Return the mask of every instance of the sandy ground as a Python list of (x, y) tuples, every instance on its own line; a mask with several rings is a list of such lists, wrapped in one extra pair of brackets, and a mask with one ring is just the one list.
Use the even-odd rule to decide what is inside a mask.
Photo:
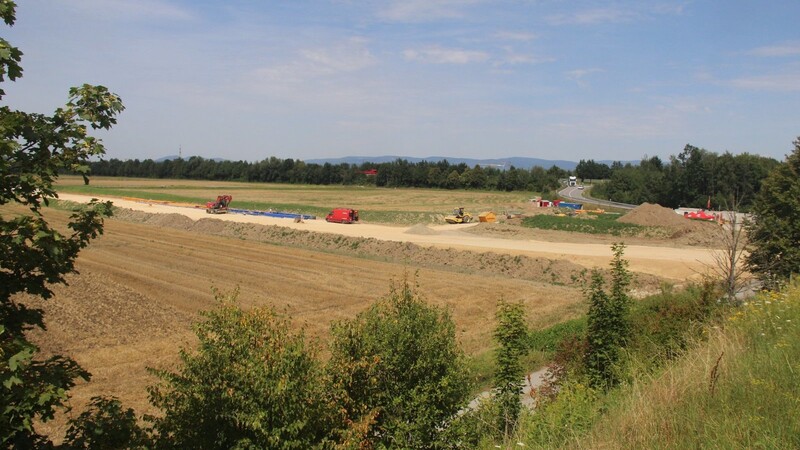
[[(296, 223), (292, 220), (239, 214), (218, 214), (211, 217), (222, 220), (267, 225), (273, 225), (324, 233), (332, 233), (349, 236), (400, 242), (412, 242), (418, 245), (520, 254), (557, 259), (566, 259), (589, 268), (596, 267), (606, 267), (612, 255), (608, 243), (565, 242), (539, 240), (501, 239), (462, 232), (463, 228), (473, 227), (477, 224), (431, 226), (438, 233), (427, 235), (408, 233), (409, 227), (396, 227), (363, 223), (348, 225), (329, 223), (321, 219)], [(712, 252), (706, 248), (676, 248), (642, 245), (626, 245), (625, 257), (630, 263), (630, 270), (678, 280), (696, 278), (713, 262)], [(106, 197), (99, 200), (114, 202), (115, 206), (153, 213), (178, 213), (197, 220), (210, 217), (204, 209), (133, 201), (118, 198)], [(59, 194), (60, 199), (85, 203), (91, 197), (69, 194)]]

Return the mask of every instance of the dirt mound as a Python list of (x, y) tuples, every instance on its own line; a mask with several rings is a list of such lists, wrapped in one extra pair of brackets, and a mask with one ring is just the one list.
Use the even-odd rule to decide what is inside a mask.
[(536, 235), (536, 230), (529, 228), (521, 227), (522, 218), (515, 218), (513, 219), (506, 219), (504, 223), (492, 223), (484, 222), (477, 225), (466, 230), (468, 232), (485, 236), (497, 237), (507, 239), (533, 239)]
[(671, 209), (656, 204), (644, 203), (617, 220), (621, 222), (650, 227), (660, 227), (670, 231), (669, 238), (683, 244), (715, 247), (719, 242), (720, 226), (713, 222), (707, 222), (687, 219), (676, 213)]
[(147, 221), (147, 223), (160, 226), (165, 226), (173, 228), (182, 228), (194, 225), (194, 220), (184, 215), (172, 213), (174, 214), (157, 214), (152, 218)]
[(418, 224), (411, 227), (405, 231), (406, 234), (425, 235), (436, 235), (440, 233), (435, 230), (431, 229), (431, 228), (424, 224)]
[(643, 226), (657, 226), (675, 228), (681, 228), (686, 224), (686, 219), (677, 214), (671, 209), (661, 206), (657, 204), (643, 203), (626, 214), (617, 221)]

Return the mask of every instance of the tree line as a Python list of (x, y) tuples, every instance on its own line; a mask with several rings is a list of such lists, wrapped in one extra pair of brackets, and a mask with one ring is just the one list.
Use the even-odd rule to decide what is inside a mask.
[(512, 167), (504, 170), (477, 165), (471, 168), (466, 163), (452, 164), (446, 160), (436, 162), (422, 161), (413, 163), (401, 158), (391, 162), (354, 164), (308, 163), (300, 160), (271, 157), (257, 162), (239, 161), (219, 161), (193, 156), (187, 159), (180, 158), (162, 161), (146, 160), (123, 160), (115, 159), (95, 161), (90, 164), (92, 175), (156, 178), (259, 182), (320, 185), (374, 185), (380, 187), (398, 187), (550, 192), (559, 188), (570, 172), (556, 166), (546, 169), (537, 166), (530, 169)]
[(422, 161), (413, 163), (401, 158), (391, 162), (354, 164), (308, 163), (300, 160), (271, 157), (257, 162), (206, 159), (196, 156), (161, 161), (133, 159), (129, 160), (111, 159), (90, 162), (92, 175), (105, 176), (259, 182), (322, 185), (374, 185), (380, 187), (398, 187), (540, 192), (550, 194), (562, 187), (565, 179), (573, 174), (583, 181), (606, 180), (593, 186), (592, 196), (630, 204), (655, 203), (668, 207), (708, 207), (709, 201), (715, 210), (736, 203), (743, 209), (750, 209), (766, 175), (780, 163), (776, 159), (745, 153), (736, 155), (726, 152), (720, 155), (688, 144), (681, 153), (664, 162), (657, 156), (642, 159), (638, 164), (614, 162), (610, 165), (592, 160), (580, 160), (574, 172), (553, 166), (548, 169), (537, 166), (530, 169), (485, 167), (478, 165), (471, 167), (464, 163), (452, 164), (445, 160), (436, 162)]
[(593, 187), (591, 196), (630, 204), (653, 203), (672, 208), (683, 206), (701, 208), (727, 209), (736, 204), (747, 211), (752, 207), (767, 175), (780, 164), (776, 159), (745, 153), (734, 155), (726, 151), (722, 155), (687, 144), (680, 154), (671, 156), (667, 164), (658, 157), (643, 158), (638, 165), (615, 163), (610, 166), (592, 161), (581, 161), (576, 169), (577, 177), (584, 179), (607, 179), (608, 181)]

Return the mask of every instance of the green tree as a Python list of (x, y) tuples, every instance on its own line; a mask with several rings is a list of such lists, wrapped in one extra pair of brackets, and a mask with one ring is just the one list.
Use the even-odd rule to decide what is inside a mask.
[(499, 345), (496, 351), (496, 361), (495, 384), (500, 411), (499, 424), (507, 440), (514, 431), (521, 409), (520, 395), (523, 387), (524, 369), (521, 363), (521, 359), (527, 352), (527, 330), (523, 305), (519, 303), (509, 303), (502, 300), (498, 303), (496, 314), (497, 326), (494, 332), (494, 337)]
[(599, 271), (593, 270), (588, 294), (590, 304), (587, 316), (587, 340), (588, 346), (585, 358), (585, 364), (592, 387), (612, 388), (618, 381), (617, 370), (621, 355), (621, 351), (625, 346), (630, 334), (630, 312), (631, 302), (627, 292), (630, 281), (630, 274), (628, 270), (628, 262), (622, 258), (624, 251), (624, 244), (616, 243), (612, 245), (613, 257), (611, 263), (611, 290), (607, 293), (604, 288), (605, 281)]
[(460, 187), (461, 179), (459, 172), (455, 168), (446, 176), (445, 183), (444, 187), (448, 189), (456, 189)]
[(90, 408), (71, 421), (62, 447), (69, 449), (132, 449), (147, 448), (150, 443), (149, 438), (146, 433), (138, 424), (134, 411), (129, 408), (124, 410), (121, 403), (117, 398), (95, 397), (91, 400)]
[(328, 422), (334, 416), (324, 386), (321, 366), (315, 357), (315, 349), (307, 347), (303, 333), (290, 333), (288, 321), (278, 316), (272, 308), (260, 307), (245, 311), (236, 304), (237, 291), (227, 296), (214, 293), (219, 303), (215, 309), (201, 313), (205, 320), (194, 325), (199, 344), (196, 352), (180, 351), (181, 366), (177, 373), (166, 370), (151, 370), (162, 382), (149, 388), (151, 403), (162, 410), (163, 416), (154, 419), (154, 427), (158, 434), (157, 447), (205, 449), (233, 448), (307, 449), (321, 446), (333, 426)]
[(355, 318), (334, 324), (329, 371), (342, 398), (340, 403), (346, 409), (349, 423), (364, 424), (368, 429), (362, 443), (366, 448), (432, 448), (441, 429), (466, 402), (469, 391), (468, 376), (463, 353), (456, 345), (454, 322), (447, 310), (427, 305), (405, 280), (399, 289), (393, 286), (388, 297), (379, 300)]
[[(101, 86), (84, 85), (69, 90), (69, 101), (50, 116), (11, 110), (7, 105), (0, 108), (0, 205), (17, 204), (28, 210), (24, 214), (4, 211), (0, 219), (0, 446), (22, 448), (47, 445), (49, 440), (35, 431), (34, 422), (51, 420), (57, 408), (63, 406), (68, 398), (67, 392), (79, 378), (88, 379), (90, 375), (71, 359), (59, 356), (44, 359), (36, 357), (38, 348), (26, 339), (26, 332), (34, 328), (44, 328), (43, 311), (29, 308), (15, 296), (21, 292), (50, 299), (52, 284), (64, 283), (64, 275), (75, 271), (74, 262), (79, 252), (103, 231), (103, 217), (111, 216), (110, 203), (92, 203), (87, 207), (73, 212), (66, 235), (51, 227), (41, 212), (50, 199), (58, 197), (53, 186), (60, 172), (69, 171), (87, 174), (89, 157), (105, 153), (101, 141), (90, 136), (87, 129), (109, 129), (116, 121), (115, 117), (123, 108), (120, 98)], [(21, 52), (0, 37), (0, 82), (22, 77)], [(11, 1), (1, 1), (0, 16), (7, 25), (14, 25), (16, 4)], [(6, 94), (0, 88), (0, 100)]]
[(771, 172), (763, 183), (752, 210), (753, 217), (747, 229), (751, 249), (746, 261), (749, 268), (767, 287), (773, 287), (782, 280), (800, 272), (800, 137), (794, 143), (794, 151), (788, 155), (784, 163), (778, 166)]

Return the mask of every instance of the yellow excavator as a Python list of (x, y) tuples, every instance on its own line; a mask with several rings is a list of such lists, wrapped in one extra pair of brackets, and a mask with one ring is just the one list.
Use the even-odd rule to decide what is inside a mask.
[(465, 212), (463, 207), (460, 207), (453, 210), (453, 214), (445, 217), (445, 221), (448, 223), (453, 224), (468, 223), (472, 221), (472, 214)]

